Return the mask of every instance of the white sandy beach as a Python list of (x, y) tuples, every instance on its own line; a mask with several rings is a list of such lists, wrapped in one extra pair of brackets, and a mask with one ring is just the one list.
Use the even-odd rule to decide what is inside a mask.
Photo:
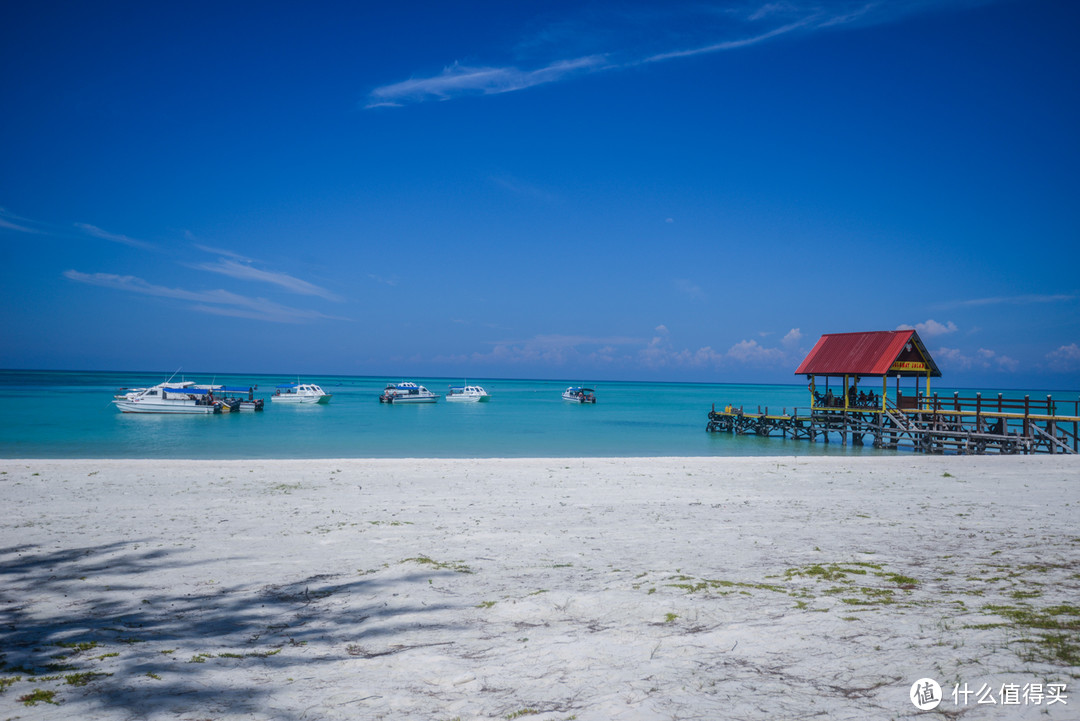
[[(845, 719), (938, 717), (962, 712), (965, 719), (1080, 718), (1080, 631), (1080, 460), (1074, 457), (898, 457), (466, 460), (185, 461), (0, 460), (0, 719), (579, 719)], [(938, 680), (945, 698), (935, 712), (920, 712), (909, 699), (910, 686), (924, 676)]]

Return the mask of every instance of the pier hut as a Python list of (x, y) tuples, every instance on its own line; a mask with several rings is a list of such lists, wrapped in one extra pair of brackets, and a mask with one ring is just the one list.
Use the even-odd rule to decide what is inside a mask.
[[(895, 406), (913, 408), (919, 393), (920, 380), (925, 379), (925, 394), (929, 394), (932, 378), (941, 377), (941, 372), (915, 330), (855, 332), (823, 335), (796, 370), (795, 375), (805, 375), (809, 383), (811, 409), (834, 410), (874, 409), (888, 410), (888, 379), (894, 377), (896, 385)], [(902, 399), (900, 385), (901, 378), (915, 380), (914, 394), (906, 402)], [(877, 396), (875, 386), (859, 388), (859, 383), (868, 378), (881, 378), (881, 394)], [(829, 382), (835, 378), (840, 387), (834, 392)]]
[[(768, 408), (751, 414), (730, 406), (709, 412), (708, 431), (815, 440), (863, 445), (869, 438), (875, 448), (910, 447), (917, 451), (935, 453), (1077, 453), (1080, 449), (1080, 401), (1057, 401), (1048, 395), (1045, 401), (1029, 398), (982, 397), (981, 392), (965, 398), (957, 392), (943, 398), (931, 390), (932, 379), (941, 377), (941, 371), (914, 329), (830, 334), (822, 336), (794, 373), (808, 379), (809, 412), (770, 414)], [(906, 393), (901, 384), (914, 385)], [(895, 387), (890, 396), (890, 379)]]

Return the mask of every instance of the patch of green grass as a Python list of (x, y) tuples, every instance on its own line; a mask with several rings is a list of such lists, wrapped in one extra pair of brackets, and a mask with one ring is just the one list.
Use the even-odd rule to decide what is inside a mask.
[(833, 563), (828, 565), (816, 564), (804, 567), (787, 569), (785, 573), (785, 579), (790, 580), (795, 577), (808, 577), (831, 581), (842, 581), (849, 582), (848, 574), (866, 575), (867, 571), (861, 568), (844, 567), (862, 564), (848, 564), (842, 565)]
[(11, 687), (13, 684), (22, 680), (22, 676), (16, 676), (12, 677), (6, 677), (0, 678), (0, 696), (5, 692), (7, 688)]
[(96, 679), (111, 676), (111, 673), (93, 672), (83, 672), (66, 676), (65, 681), (68, 685), (80, 687), (85, 686)]
[(685, 583), (668, 584), (669, 587), (684, 589), (687, 593), (693, 593), (708, 588), (709, 584), (705, 582), (700, 582), (695, 584)]
[(60, 663), (50, 663), (45, 665), (46, 672), (59, 673), (76, 670), (76, 666), (70, 664)]
[(1012, 592), (1011, 597), (1017, 599), (1023, 599), (1036, 598), (1041, 596), (1042, 592), (1037, 590), (1033, 591), (1026, 591), (1019, 590)]
[(529, 708), (525, 708), (518, 711), (513, 712), (509, 714), (505, 717), (508, 721), (530, 715), (534, 715), (539, 713), (539, 711)]
[(1073, 667), (1080, 666), (1080, 606), (1061, 604), (1040, 609), (1026, 605), (1010, 606), (987, 604), (983, 610), (1007, 619), (1016, 627), (1043, 632), (1037, 633), (1035, 638), (1022, 638), (1018, 640), (1028, 651), (1021, 656), (1027, 661), (1040, 661), (1060, 664)]
[(672, 623), (680, 617), (676, 613), (668, 612), (665, 616), (665, 623)]
[(32, 693), (19, 697), (17, 700), (27, 706), (35, 706), (39, 703), (46, 703), (54, 705), (59, 705), (59, 701), (55, 700), (56, 692), (51, 690), (35, 689)]
[(302, 487), (300, 483), (291, 484), (279, 483), (269, 488), (268, 491), (274, 493), (290, 494), (294, 490), (298, 490)]
[[(277, 654), (281, 652), (280, 648), (272, 651), (264, 652), (250, 652), (242, 654), (230, 652), (224, 652), (216, 655), (216, 657), (223, 658), (233, 658), (237, 659), (252, 658), (266, 658)], [(204, 654), (205, 658), (214, 658), (214, 655)], [(201, 663), (203, 661), (197, 661)]]
[(428, 565), (440, 570), (451, 570), (460, 573), (470, 574), (474, 572), (465, 564), (461, 562), (442, 562), (436, 561), (426, 556), (420, 556), (403, 559), (400, 563), (407, 563), (409, 562)]
[(495, 601), (484, 601), (476, 605), (477, 608), (489, 609), (498, 603)]
[(910, 586), (914, 587), (918, 585), (919, 581), (915, 578), (895, 573), (879, 573), (877, 575), (887, 581), (901, 587)]

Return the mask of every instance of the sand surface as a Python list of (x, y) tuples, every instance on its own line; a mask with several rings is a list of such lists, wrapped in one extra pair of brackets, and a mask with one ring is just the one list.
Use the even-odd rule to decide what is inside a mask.
[[(1080, 459), (1066, 457), (898, 457), (467, 460), (141, 461), (0, 460), (0, 719), (527, 719), (531, 720), (876, 718), (1080, 719), (1080, 631)], [(924, 676), (938, 680), (945, 698), (936, 711), (920, 712), (908, 698), (911, 685)]]

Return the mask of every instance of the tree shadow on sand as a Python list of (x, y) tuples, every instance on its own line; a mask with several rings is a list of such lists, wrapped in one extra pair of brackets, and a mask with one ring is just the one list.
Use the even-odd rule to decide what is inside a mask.
[(108, 716), (146, 718), (155, 715), (245, 713), (285, 719), (296, 718), (293, 712), (270, 706), (274, 683), (252, 684), (251, 677), (279, 677), (278, 671), (381, 656), (421, 646), (424, 632), (460, 629), (446, 620), (459, 604), (408, 602), (409, 588), (430, 588), (433, 580), (456, 575), (449, 569), (404, 570), (400, 568), (354, 577), (315, 575), (286, 583), (258, 587), (217, 583), (172, 593), (151, 581), (156, 575), (199, 566), (184, 560), (180, 551), (140, 550), (142, 540), (57, 551), (25, 545), (0, 549), (0, 719), (17, 715), (33, 690), (43, 690), (42, 703), (59, 703), (56, 718)]

